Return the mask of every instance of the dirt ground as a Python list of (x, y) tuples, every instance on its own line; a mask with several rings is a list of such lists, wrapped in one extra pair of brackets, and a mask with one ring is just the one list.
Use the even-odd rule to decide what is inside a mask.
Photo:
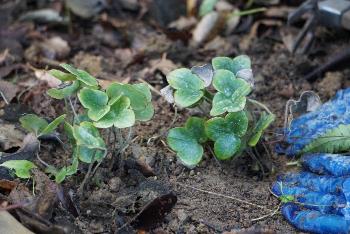
[[(137, 203), (144, 198), (139, 194), (140, 183), (160, 183), (177, 195), (177, 203), (161, 223), (150, 230), (154, 233), (215, 233), (252, 228), (258, 233), (300, 233), (285, 221), (279, 212), (272, 216), (268, 216), (278, 207), (279, 201), (271, 194), (269, 189), (277, 174), (292, 170), (284, 165), (289, 159), (274, 153), (275, 142), (281, 141), (279, 130), (283, 127), (285, 103), (291, 98), (297, 98), (304, 90), (312, 90), (318, 93), (323, 101), (328, 100), (338, 89), (348, 87), (350, 68), (326, 73), (314, 82), (309, 82), (302, 78), (309, 72), (322, 64), (350, 44), (349, 33), (323, 29), (318, 30), (316, 42), (309, 55), (292, 55), (284, 42), (285, 18), (274, 19), (276, 23), (265, 23), (258, 17), (252, 22), (261, 22), (254, 31), (251, 26), (244, 32), (218, 36), (210, 42), (198, 47), (193, 47), (188, 41), (174, 40), (170, 38), (168, 33), (144, 18), (138, 19), (136, 13), (125, 12), (123, 17), (110, 16), (91, 21), (76, 19), (73, 24), (73, 32), (69, 33), (66, 27), (32, 26), (29, 30), (30, 36), (22, 41), (17, 39), (23, 51), (19, 60), (0, 67), (0, 78), (18, 85), (19, 90), (10, 105), (22, 104), (39, 115), (53, 118), (62, 112), (63, 104), (48, 97), (45, 92), (48, 87), (46, 82), (35, 77), (32, 67), (44, 69), (54, 67), (57, 62), (69, 62), (87, 70), (102, 80), (135, 83), (142, 79), (154, 87), (153, 100), (155, 115), (151, 121), (137, 124), (132, 135), (133, 142), (121, 157), (126, 160), (114, 168), (110, 169), (110, 157), (104, 160), (82, 197), (74, 194), (83, 178), (88, 166), (82, 164), (78, 174), (69, 178), (63, 183), (63, 187), (73, 192), (74, 201), (79, 211), (79, 216), (75, 217), (59, 205), (54, 208), (51, 222), (71, 223), (76, 233), (114, 233), (124, 224), (132, 219), (145, 203)], [(166, 85), (164, 75), (168, 69), (185, 66), (186, 67), (207, 63), (215, 56), (234, 56), (245, 53), (251, 57), (256, 82), (253, 97), (267, 105), (277, 115), (276, 122), (269, 129), (263, 142), (268, 149), (269, 154), (260, 146), (257, 150), (259, 154), (259, 161), (263, 166), (264, 170), (259, 169), (257, 161), (246, 154), (227, 162), (218, 162), (208, 150), (199, 166), (191, 170), (184, 167), (177, 161), (176, 156), (166, 145), (165, 137), (175, 115), (173, 107), (164, 101), (157, 92)], [(45, 39), (58, 36), (69, 43), (70, 52), (62, 58), (47, 59), (39, 52), (29, 53), (28, 48)], [(54, 165), (61, 165), (71, 156), (63, 151), (61, 147), (44, 142), (40, 153), (44, 160)], [(132, 159), (144, 157), (152, 169), (141, 169), (132, 164)], [(187, 110), (179, 110), (174, 126), (180, 126), (191, 113)], [(15, 69), (5, 75), (5, 68), (14, 64), (22, 64), (26, 69)], [(104, 33), (113, 36), (116, 45), (104, 38), (99, 38)], [(2, 123), (9, 123), (9, 116), (1, 116)], [(125, 228), (119, 233), (130, 233), (136, 231)], [(3, 32), (15, 23), (10, 22), (8, 26), (2, 28)], [(0, 55), (5, 44), (3, 40), (0, 44)], [(287, 29), (295, 33), (296, 28)], [(102, 34), (95, 31), (103, 30)]]

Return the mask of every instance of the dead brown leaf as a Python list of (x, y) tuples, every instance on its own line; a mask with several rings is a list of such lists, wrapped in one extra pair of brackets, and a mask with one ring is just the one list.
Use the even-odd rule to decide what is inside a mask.
[(1, 96), (8, 105), (15, 96), (16, 98), (16, 95), (18, 91), (18, 87), (15, 85), (7, 81), (1, 80), (0, 81), (0, 94)]
[(15, 147), (19, 147), (22, 146), (24, 137), (25, 139), (25, 134), (17, 129), (15, 127), (13, 124), (8, 124), (2, 123), (0, 126), (0, 145), (1, 151), (5, 151)]

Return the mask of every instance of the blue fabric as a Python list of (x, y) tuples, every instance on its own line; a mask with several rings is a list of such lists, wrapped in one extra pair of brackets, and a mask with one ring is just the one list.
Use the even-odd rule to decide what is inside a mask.
[(293, 225), (300, 230), (315, 233), (350, 233), (350, 157), (336, 154), (311, 154), (305, 156), (301, 159), (303, 167), (303, 171), (294, 173), (289, 173), (278, 177), (276, 182), (272, 185), (272, 192), (278, 196), (292, 196), (294, 201), (284, 204), (282, 208), (282, 213), (287, 220)]
[(285, 143), (287, 143), (286, 147), (279, 145), (276, 149), (279, 153), (283, 153), (290, 156), (298, 155), (303, 148), (313, 140), (323, 135), (328, 131), (337, 127), (341, 124), (350, 124), (350, 88), (348, 89), (338, 91), (334, 98), (320, 106), (316, 111), (305, 114), (293, 120), (291, 124), (290, 128), (285, 130)]

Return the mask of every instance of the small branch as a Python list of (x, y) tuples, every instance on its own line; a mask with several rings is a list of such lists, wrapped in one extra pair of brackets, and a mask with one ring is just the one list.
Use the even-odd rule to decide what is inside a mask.
[(270, 114), (273, 114), (269, 109), (267, 106), (260, 102), (253, 99), (247, 98), (248, 101), (257, 106), (264, 109), (266, 111)]
[(266, 207), (243, 200), (232, 196), (228, 196), (226, 195), (213, 192), (201, 189), (191, 186), (177, 182), (175, 183), (179, 185), (181, 185), (179, 186), (190, 188), (196, 191), (198, 191), (209, 194), (217, 196), (222, 197), (236, 201), (241, 203), (255, 207), (266, 210), (273, 212), (275, 210), (270, 209)]

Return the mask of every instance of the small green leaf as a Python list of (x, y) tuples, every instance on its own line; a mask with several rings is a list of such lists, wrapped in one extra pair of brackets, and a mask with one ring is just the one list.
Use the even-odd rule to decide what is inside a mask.
[(90, 148), (83, 146), (77, 146), (76, 149), (76, 153), (79, 160), (85, 163), (91, 163), (93, 162), (102, 160), (104, 156), (104, 152), (102, 150)]
[(215, 71), (216, 70), (222, 70), (220, 69), (227, 70), (233, 72), (234, 67), (233, 60), (231, 58), (227, 57), (216, 57), (212, 59), (212, 65)]
[(89, 86), (98, 86), (98, 82), (97, 82), (96, 78), (95, 78), (91, 75), (85, 71), (83, 70), (77, 69), (72, 66), (68, 64), (61, 64), (60, 66), (72, 74), (76, 76), (76, 78), (85, 84)]
[(73, 81), (73, 83), (63, 88), (52, 88), (48, 90), (47, 89), (47, 94), (51, 97), (60, 100), (70, 96), (78, 90), (80, 85), (80, 82), (76, 80), (77, 81)]
[(66, 116), (64, 113), (63, 115), (62, 115), (58, 117), (54, 120), (46, 127), (40, 132), (38, 136), (49, 134), (53, 132), (58, 126), (59, 124), (63, 122)]
[(10, 160), (0, 164), (0, 165), (9, 169), (14, 169), (15, 171), (16, 176), (20, 178), (26, 179), (31, 177), (30, 172), (33, 168), (37, 168), (35, 164), (30, 161), (26, 160)]
[(63, 82), (72, 81), (76, 80), (76, 77), (74, 75), (60, 71), (61, 70), (52, 69), (49, 71), (49, 75), (50, 74), (56, 78), (62, 81)]
[(282, 203), (286, 203), (295, 201), (295, 197), (292, 195), (283, 195), (279, 197), (279, 198)]
[(212, 116), (216, 116), (222, 114), (226, 112), (235, 112), (243, 110), (245, 106), (246, 102), (246, 96), (250, 93), (251, 89), (250, 85), (244, 80), (235, 78), (234, 74), (227, 70), (217, 70), (215, 73), (213, 83), (214, 88), (218, 91), (215, 95), (213, 99), (213, 104), (212, 109), (210, 113)]
[(75, 139), (73, 133), (74, 129), (72, 125), (69, 123), (65, 121), (64, 124), (64, 131), (66, 134), (70, 143), (73, 145), (75, 143)]
[(181, 162), (186, 166), (191, 168), (195, 166), (201, 161), (203, 154), (203, 148), (192, 135), (190, 131), (187, 129), (183, 127), (178, 127), (170, 130), (167, 139), (168, 144), (172, 150), (176, 151), (178, 157)]
[(234, 154), (238, 152), (240, 148), (241, 142), (240, 138), (239, 138), (233, 134), (226, 134), (228, 135), (223, 135), (221, 136), (215, 141), (214, 146), (214, 152), (216, 157), (220, 160), (226, 160), (231, 158)]
[(213, 11), (215, 6), (218, 1), (219, 0), (204, 0), (201, 4), (199, 10), (199, 16), (201, 16), (201, 17)]
[(86, 88), (84, 88), (78, 93), (78, 97), (81, 103), (84, 107), (88, 109), (88, 115), (90, 119), (94, 121), (98, 121), (100, 119), (109, 112), (111, 106), (107, 105), (108, 101), (108, 95), (104, 92), (103, 91)]
[(331, 129), (322, 135), (321, 135), (317, 138), (313, 140), (307, 145), (306, 145), (300, 153), (338, 153), (347, 152), (350, 147), (350, 125), (348, 125), (340, 124), (339, 126), (333, 129)]
[(64, 167), (62, 168), (57, 172), (55, 174), (55, 182), (58, 184), (62, 183), (66, 177), (67, 175), (67, 169), (68, 168)]
[(123, 95), (129, 98), (130, 100), (131, 109), (134, 111), (135, 117), (136, 120), (147, 121), (153, 117), (154, 111), (153, 106), (151, 101), (152, 99), (151, 93), (148, 85), (144, 84), (132, 84), (134, 85), (126, 84), (114, 83), (109, 86), (106, 91), (110, 99), (114, 99), (115, 98)]
[(243, 69), (250, 69), (251, 67), (251, 62), (250, 58), (246, 55), (239, 55), (233, 59), (233, 67), (232, 72), (235, 74), (237, 74), (237, 72)]
[(260, 117), (258, 121), (252, 131), (253, 134), (251, 138), (250, 139), (249, 138), (248, 145), (252, 147), (256, 146), (256, 145), (260, 139), (264, 130), (275, 120), (275, 115), (271, 114), (266, 114), (266, 112), (263, 112)]
[(135, 115), (133, 111), (129, 108), (130, 106), (130, 100), (127, 96), (123, 96), (116, 102), (110, 107), (110, 111), (101, 119), (97, 122), (94, 123), (95, 126), (99, 128), (108, 128), (114, 125), (115, 127), (120, 128), (124, 128), (133, 126), (135, 122)]
[(41, 118), (34, 114), (27, 114), (19, 119), (20, 122), (23, 128), (24, 128), (28, 131), (35, 133), (36, 136), (38, 136), (48, 125), (47, 121), (45, 119)]
[(167, 79), (170, 86), (176, 90), (174, 94), (175, 102), (182, 107), (188, 107), (198, 102), (202, 98), (204, 94), (203, 90), (205, 87), (204, 81), (194, 74), (189, 69), (183, 68), (174, 70), (167, 75)]
[(241, 143), (240, 137), (244, 136), (247, 130), (248, 126), (248, 118), (244, 110), (239, 112), (231, 113), (227, 114), (225, 118), (220, 117), (216, 117), (211, 119), (206, 122), (206, 134), (210, 139), (214, 141), (214, 152), (218, 159), (223, 160), (230, 158), (239, 151)]
[(190, 117), (186, 122), (185, 127), (199, 143), (205, 143), (207, 140), (207, 136), (205, 130), (205, 121), (203, 118), (195, 117)]
[(75, 139), (77, 143), (77, 145), (81, 145), (91, 149), (96, 148), (101, 149), (105, 149), (106, 147), (104, 142), (100, 135), (100, 134), (97, 128), (90, 122), (83, 122), (78, 125), (80, 126), (76, 125), (73, 127), (73, 134)]

